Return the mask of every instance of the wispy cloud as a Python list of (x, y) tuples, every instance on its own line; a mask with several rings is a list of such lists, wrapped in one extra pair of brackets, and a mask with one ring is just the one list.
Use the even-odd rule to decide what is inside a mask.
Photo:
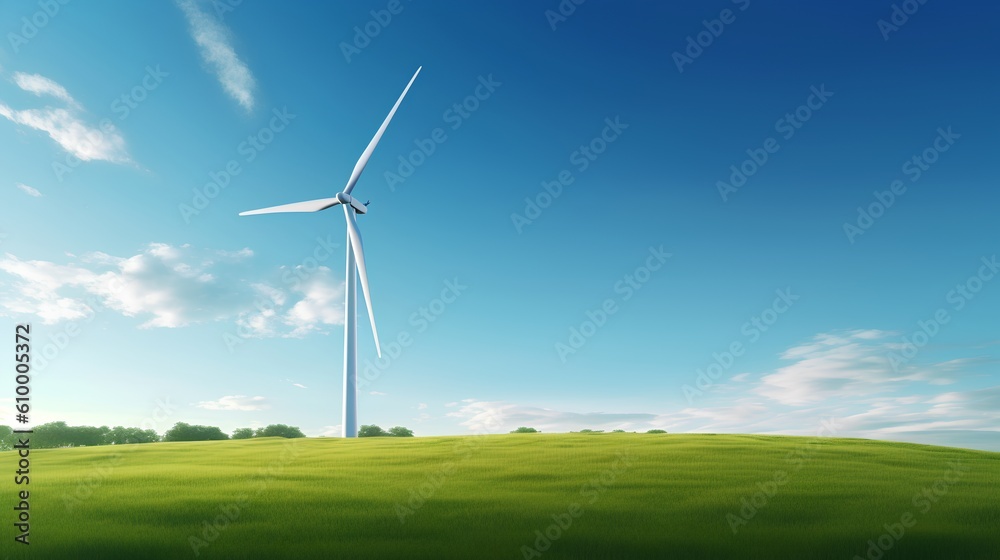
[(242, 395), (237, 395), (233, 396), (224, 396), (214, 401), (203, 401), (196, 404), (197, 407), (209, 410), (232, 411), (254, 411), (269, 408), (264, 397), (260, 396), (249, 397)]
[(254, 102), (255, 79), (246, 64), (238, 57), (232, 44), (232, 33), (213, 16), (202, 9), (196, 0), (178, 0), (177, 4), (184, 13), (189, 24), (192, 37), (200, 49), (203, 60), (209, 65), (226, 92), (247, 111), (253, 110)]
[(564, 432), (586, 428), (608, 430), (644, 431), (655, 427), (672, 432), (751, 433), (813, 436), (823, 427), (831, 435), (969, 447), (1000, 451), (1000, 386), (942, 392), (940, 386), (968, 376), (971, 367), (992, 363), (980, 358), (961, 358), (938, 362), (911, 364), (897, 372), (888, 361), (887, 353), (899, 350), (898, 334), (875, 330), (856, 330), (843, 332), (818, 334), (807, 342), (784, 350), (779, 356), (790, 364), (764, 374), (742, 374), (723, 391), (716, 392), (701, 406), (649, 412), (582, 412), (496, 401), (469, 399), (445, 404), (453, 410), (447, 414), (469, 430), (507, 431), (519, 426), (530, 426), (547, 432)]
[(18, 73), (15, 77), (15, 83), (23, 89), (39, 96), (48, 95), (56, 98), (65, 103), (66, 107), (45, 107), (41, 109), (17, 110), (0, 101), (0, 115), (14, 123), (47, 133), (56, 142), (66, 151), (82, 161), (96, 160), (122, 164), (131, 162), (124, 139), (112, 124), (99, 128), (89, 126), (79, 115), (83, 108), (72, 97), (63, 86), (43, 76)]
[(967, 447), (1000, 451), (1000, 386), (970, 391), (862, 399), (837, 399), (814, 406), (786, 407), (759, 396), (743, 396), (710, 406), (657, 413), (629, 412), (625, 413), (581, 412), (523, 405), (499, 401), (463, 401), (461, 408), (448, 414), (469, 430), (509, 431), (519, 426), (530, 426), (545, 432), (566, 432), (587, 428), (609, 431), (615, 429), (642, 432), (656, 427), (674, 433), (751, 433), (814, 436), (822, 426), (827, 428), (827, 435), (893, 440)]
[(41, 97), (47, 95), (52, 96), (65, 102), (66, 104), (76, 108), (80, 108), (79, 104), (68, 92), (63, 86), (48, 78), (37, 74), (29, 74), (18, 72), (12, 75), (15, 83), (22, 89)]
[(21, 183), (17, 183), (16, 185), (18, 189), (33, 197), (41, 197), (42, 193), (36, 189), (30, 186)]
[(302, 384), (298, 383), (292, 383), (293, 386), (303, 389), (308, 389), (308, 387)]
[(893, 368), (889, 358), (891, 352), (898, 349), (899, 343), (892, 340), (892, 333), (875, 330), (858, 330), (839, 333), (825, 333), (817, 335), (808, 343), (789, 348), (780, 357), (793, 363), (763, 377), (755, 392), (783, 404), (797, 406), (820, 402), (831, 398), (868, 396), (898, 389), (905, 381), (924, 380), (937, 384), (945, 384), (951, 381), (948, 375), (960, 364), (954, 361), (918, 366), (911, 365), (904, 368)]
[(241, 261), (254, 256), (254, 252), (249, 248), (244, 248), (237, 251), (216, 250), (215, 254), (222, 259), (234, 262)]
[(560, 432), (586, 428), (595, 429), (622, 429), (648, 425), (656, 419), (657, 414), (639, 413), (571, 412), (545, 408), (519, 405), (513, 403), (484, 401), (466, 399), (457, 411), (448, 413), (447, 416), (459, 419), (461, 424), (471, 430), (491, 430), (496, 429), (511, 430), (519, 426), (530, 426), (545, 431)]

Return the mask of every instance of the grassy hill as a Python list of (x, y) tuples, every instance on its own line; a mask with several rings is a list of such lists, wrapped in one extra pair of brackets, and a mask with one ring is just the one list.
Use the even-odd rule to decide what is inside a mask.
[[(751, 435), (543, 434), (417, 438), (258, 440), (158, 444), (31, 451), (31, 547), (12, 544), (14, 486), (8, 481), (0, 495), (5, 531), (3, 553), (13, 558), (232, 558), (468, 559), (709, 558), (813, 559), (892, 558), (947, 560), (1000, 558), (1000, 453), (864, 440), (752, 436)], [(11, 473), (16, 457), (6, 451), (0, 457)]]

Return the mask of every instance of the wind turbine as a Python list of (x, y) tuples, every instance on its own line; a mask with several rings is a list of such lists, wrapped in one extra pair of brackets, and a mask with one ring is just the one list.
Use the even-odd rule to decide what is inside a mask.
[(294, 203), (243, 212), (238, 215), (243, 216), (262, 214), (321, 211), (339, 204), (343, 207), (347, 227), (344, 352), (344, 386), (343, 437), (357, 437), (357, 304), (357, 284), (360, 279), (378, 355), (382, 356), (373, 311), (361, 235), (356, 220), (356, 214), (367, 214), (367, 203), (363, 203), (350, 195), (378, 143), (405, 96), (422, 68), (418, 68), (356, 164), (345, 188), (334, 197)]

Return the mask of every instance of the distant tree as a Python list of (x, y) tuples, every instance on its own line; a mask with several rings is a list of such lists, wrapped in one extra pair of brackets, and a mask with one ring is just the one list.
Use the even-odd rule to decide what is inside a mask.
[(95, 446), (105, 444), (111, 429), (106, 426), (97, 427), (87, 426), (68, 427), (71, 444), (75, 446)]
[(254, 437), (254, 430), (250, 428), (239, 428), (234, 430), (232, 434), (231, 439), (249, 439)]
[(510, 432), (511, 433), (539, 433), (539, 431), (532, 427), (518, 427), (518, 428)]
[(142, 430), (138, 428), (126, 428), (119, 426), (112, 428), (105, 426), (96, 427), (92, 426), (68, 426), (64, 421), (57, 421), (35, 426), (31, 443), (34, 448), (45, 448), (106, 445), (132, 443), (143, 443), (159, 441), (159, 435), (153, 430)]
[(155, 430), (151, 429), (142, 430), (141, 428), (130, 428), (130, 430), (136, 430), (129, 436), (135, 438), (135, 443), (148, 443), (159, 442), (161, 439), (159, 435)]
[(304, 438), (305, 436), (298, 427), (294, 427), (281, 424), (273, 424), (262, 428), (258, 428), (254, 434), (254, 437), (274, 437), (297, 438)]
[(139, 428), (132, 427), (128, 428), (120, 426), (116, 426), (108, 431), (105, 436), (104, 444), (111, 444), (116, 445), (145, 443), (156, 442), (160, 440), (159, 435), (152, 429), (143, 430)]
[(63, 447), (72, 445), (69, 426), (63, 421), (56, 421), (36, 426), (33, 430), (31, 445), (36, 448), (48, 448)]
[(603, 433), (604, 430), (583, 429), (582, 429), (578, 432), (581, 433)]
[(402, 426), (395, 426), (388, 431), (388, 436), (399, 437), (414, 437), (412, 430)]
[(648, 434), (663, 434), (668, 433), (664, 430), (660, 429), (652, 429), (645, 432)]
[(116, 426), (111, 428), (105, 439), (105, 444), (110, 445), (119, 445), (127, 442), (126, 429), (122, 426)]
[(611, 431), (613, 432), (611, 433), (623, 433), (626, 431), (622, 429), (616, 429)]
[(164, 434), (163, 441), (194, 441), (217, 440), (229, 440), (228, 435), (222, 432), (220, 428), (212, 426), (190, 425), (182, 422), (178, 422), (169, 430)]
[(383, 429), (376, 425), (362, 425), (358, 432), (358, 437), (380, 437), (388, 435)]

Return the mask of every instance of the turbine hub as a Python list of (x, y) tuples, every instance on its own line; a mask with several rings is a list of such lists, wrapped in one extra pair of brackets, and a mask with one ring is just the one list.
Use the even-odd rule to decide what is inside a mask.
[(337, 200), (342, 204), (347, 205), (351, 204), (352, 198), (351, 196), (343, 192), (339, 192), (336, 196)]

